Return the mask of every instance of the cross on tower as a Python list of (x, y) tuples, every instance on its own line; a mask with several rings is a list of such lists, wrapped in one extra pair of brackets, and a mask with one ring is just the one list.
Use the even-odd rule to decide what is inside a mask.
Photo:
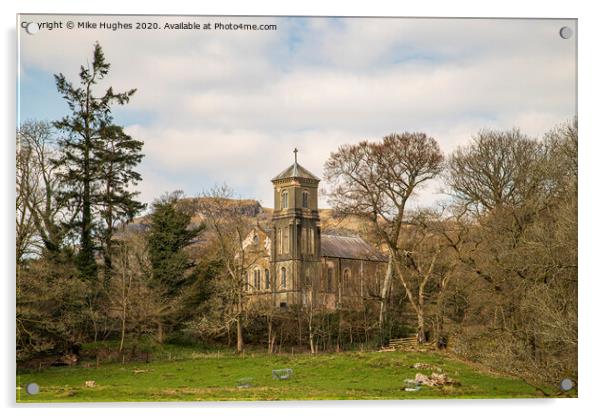
[(295, 165), (297, 162), (297, 157), (298, 149), (296, 148), (294, 148), (294, 152), (293, 150), (295, 159)]

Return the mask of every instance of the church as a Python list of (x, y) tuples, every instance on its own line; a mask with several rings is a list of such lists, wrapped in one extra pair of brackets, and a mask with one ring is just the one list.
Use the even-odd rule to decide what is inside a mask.
[(330, 310), (343, 307), (357, 307), (367, 300), (379, 298), (387, 266), (387, 256), (378, 251), (359, 236), (346, 236), (321, 232), (318, 197), (320, 179), (303, 167), (297, 161), (297, 149), (295, 149), (294, 163), (272, 179), (274, 200), (274, 208), (269, 227), (256, 226), (244, 240), (243, 249), (249, 265), (245, 270), (247, 295), (251, 301), (262, 300), (284, 309), (292, 305), (318, 307)]

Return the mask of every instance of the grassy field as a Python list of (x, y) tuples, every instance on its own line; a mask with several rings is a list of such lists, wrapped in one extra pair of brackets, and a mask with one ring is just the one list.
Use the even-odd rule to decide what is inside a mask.
[[(161, 359), (149, 363), (103, 364), (98, 369), (94, 366), (54, 367), (39, 371), (20, 372), (17, 376), (17, 402), (94, 402), (117, 401), (212, 401), (235, 400), (250, 401), (261, 400), (417, 399), (450, 398), (523, 398), (544, 397), (544, 392), (554, 397), (558, 395), (557, 389), (546, 387), (541, 390), (521, 380), (478, 370), (473, 366), (434, 352), (423, 353), (385, 352), (353, 352), (312, 356), (307, 354), (269, 355), (262, 353), (248, 353), (243, 357), (230, 353), (203, 352), (179, 349), (175, 352), (167, 351)], [(430, 376), (431, 371), (412, 368), (415, 363), (429, 364), (439, 368), (460, 384), (441, 387), (425, 387), (415, 392), (404, 391), (404, 380), (415, 376), (417, 371)], [(292, 368), (294, 373), (290, 380), (273, 380), (271, 369)], [(33, 381), (41, 387), (38, 395), (27, 395), (24, 387)], [(85, 387), (85, 381), (95, 381), (95, 387)], [(250, 386), (240, 387), (247, 382)]]

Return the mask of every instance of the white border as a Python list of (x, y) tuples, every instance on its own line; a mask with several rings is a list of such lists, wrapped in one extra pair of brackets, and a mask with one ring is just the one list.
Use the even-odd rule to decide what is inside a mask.
[[(599, 209), (600, 191), (599, 170), (601, 150), (599, 96), (602, 70), (599, 46), (602, 25), (601, 16), (595, 9), (595, 2), (545, 1), (508, 0), (493, 2), (467, 0), (441, 1), (422, 0), (405, 3), (376, 0), (329, 2), (322, 0), (309, 0), (292, 2), (256, 0), (186, 2), (181, 0), (168, 0), (161, 2), (126, 2), (122, 0), (105, 0), (94, 2), (70, 0), (22, 0), (17, 3), (2, 2), (0, 17), (3, 35), (2, 78), (5, 94), (1, 103), (2, 126), (5, 133), (2, 143), (2, 188), (4, 201), (1, 205), (3, 235), (0, 252), (3, 269), (1, 293), (2, 331), (0, 346), (3, 370), (0, 379), (0, 392), (3, 407), (8, 407), (8, 414), (81, 415), (105, 415), (110, 408), (126, 407), (129, 413), (162, 414), (176, 409), (183, 414), (214, 413), (238, 415), (280, 414), (295, 415), (343, 411), (347, 414), (362, 414), (374, 407), (376, 411), (390, 414), (397, 413), (426, 414), (431, 413), (468, 415), (473, 414), (506, 415), (510, 412), (530, 412), (550, 414), (592, 413), (602, 393), (600, 351), (602, 346), (599, 300), (602, 293), (602, 280), (597, 263), (598, 236), (601, 232)], [(93, 13), (168, 14), (308, 15), (393, 16), (492, 17), (546, 17), (579, 18), (579, 125), (581, 138), (579, 156), (579, 264), (580, 268), (579, 313), (579, 399), (551, 400), (469, 400), (402, 402), (329, 402), (230, 403), (115, 405), (92, 406), (88, 405), (40, 407), (14, 405), (14, 213), (14, 157), (16, 53), (15, 20), (17, 13)]]

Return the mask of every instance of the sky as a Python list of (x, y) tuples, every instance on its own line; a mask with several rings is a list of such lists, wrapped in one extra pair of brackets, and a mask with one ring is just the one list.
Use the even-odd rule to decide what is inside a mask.
[[(97, 86), (99, 95), (110, 85), (117, 91), (139, 89), (128, 105), (114, 109), (115, 122), (135, 138), (144, 142), (144, 158), (138, 169), (144, 179), (138, 186), (142, 202), (151, 202), (164, 193), (178, 189), (193, 197), (217, 184), (227, 183), (239, 197), (257, 199), (263, 206), (273, 207), (271, 179), (293, 162), (293, 148), (299, 148), (299, 163), (321, 178), (325, 161), (339, 146), (364, 140), (376, 140), (394, 132), (421, 131), (435, 138), (447, 156), (458, 146), (466, 145), (480, 129), (508, 129), (517, 127), (530, 136), (539, 137), (556, 125), (576, 116), (576, 20), (249, 17), (49, 16), (22, 15), (21, 22), (63, 22), (63, 28), (50, 30), (43, 28), (31, 36), (22, 28), (19, 32), (18, 120), (55, 120), (68, 113), (68, 108), (57, 92), (52, 74), (63, 73), (75, 83), (80, 65), (90, 62), (95, 41), (99, 41), (112, 68), (107, 78)], [(275, 24), (278, 30), (264, 31), (201, 30), (66, 29), (66, 21), (104, 23), (176, 23), (181, 22), (214, 23)], [(433, 181), (414, 196), (412, 206), (430, 206), (446, 198), (441, 181)], [(564, 25), (574, 30), (570, 39), (560, 38), (559, 31)], [(321, 207), (329, 206), (324, 195), (319, 202)]]

